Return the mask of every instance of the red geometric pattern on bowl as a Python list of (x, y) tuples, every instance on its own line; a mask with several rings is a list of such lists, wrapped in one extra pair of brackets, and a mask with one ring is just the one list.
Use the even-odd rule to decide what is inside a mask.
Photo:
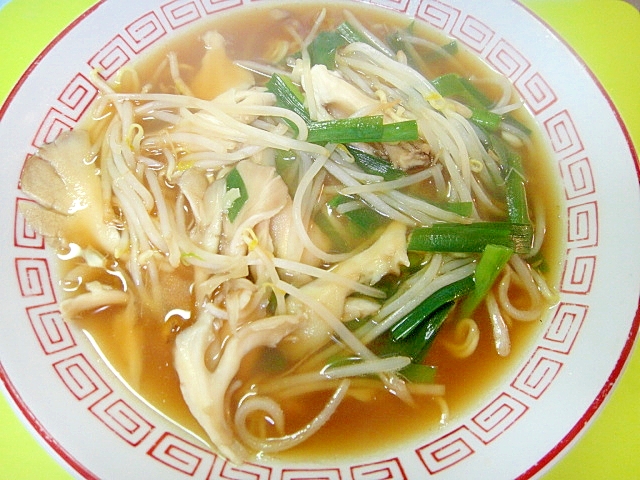
[(243, 4), (243, 0), (200, 0), (200, 2), (205, 11), (206, 15), (212, 15), (219, 12), (237, 7)]
[(52, 278), (47, 259), (45, 258), (15, 258), (15, 268), (19, 285), (21, 296), (25, 298), (32, 299), (38, 302), (38, 305), (46, 305), (56, 303), (56, 297)]
[(78, 121), (82, 115), (97, 96), (98, 92), (97, 88), (91, 82), (87, 76), (82, 73), (77, 73), (77, 75), (72, 79), (59, 96), (58, 100), (60, 104), (62, 113), (73, 120)]
[(567, 209), (568, 222), (567, 241), (571, 248), (594, 247), (598, 245), (598, 206), (596, 200), (583, 203), (569, 205)]
[(293, 468), (287, 467), (282, 469), (281, 480), (343, 480), (342, 474), (340, 468)]
[(157, 442), (147, 451), (148, 455), (156, 460), (177, 471), (192, 477), (201, 478), (207, 478), (212, 471), (214, 463), (219, 457), (210, 451), (196, 445), (169, 432), (164, 432)]
[(552, 106), (557, 100), (557, 96), (551, 87), (541, 74), (533, 69), (527, 58), (508, 42), (496, 34), (495, 30), (474, 16), (463, 12), (459, 9), (442, 2), (426, 0), (420, 3), (415, 16), (450, 36), (459, 40), (468, 48), (481, 56), (498, 71), (508, 77), (514, 84), (521, 96), (536, 115)]
[(461, 13), (461, 11), (457, 8), (438, 1), (422, 1), (416, 13), (416, 17), (447, 34), (453, 36), (452, 32), (458, 23)]
[(569, 354), (576, 340), (584, 322), (588, 312), (588, 306), (580, 304), (561, 302), (556, 308), (554, 313), (543, 337), (543, 344), (545, 348), (563, 354)]
[(122, 35), (117, 35), (101, 48), (95, 55), (89, 59), (88, 63), (103, 79), (108, 80), (121, 68), (131, 61), (135, 54), (134, 46), (129, 45)]
[(56, 304), (50, 304), (30, 307), (26, 309), (29, 320), (43, 352), (48, 355), (54, 354), (76, 346), (76, 342), (69, 327)]
[(23, 216), (18, 214), (21, 202), (33, 202), (33, 200), (21, 198), (16, 198), (15, 210), (16, 214), (14, 220), (14, 246), (18, 247), (42, 250), (45, 246), (44, 238), (37, 234), (25, 220)]
[(85, 401), (89, 403), (89, 407), (111, 394), (113, 390), (97, 371), (84, 353), (80, 352), (57, 361), (52, 366), (71, 394), (79, 401)]
[(39, 127), (33, 140), (32, 145), (36, 149), (43, 144), (52, 142), (64, 131), (70, 130), (78, 121), (69, 117), (56, 108), (51, 107), (40, 123)]
[(519, 371), (511, 385), (515, 389), (525, 394), (534, 399), (539, 399), (551, 384), (557, 376), (564, 363), (553, 354), (553, 352), (542, 347), (537, 347), (522, 369)]
[(134, 52), (138, 54), (164, 36), (167, 32), (158, 15), (152, 11), (143, 15), (125, 27), (124, 30), (127, 34), (128, 42)]
[(410, 0), (376, 0), (372, 2), (379, 6), (385, 7), (398, 12), (402, 12), (407, 13), (410, 7), (411, 9), (411, 4)]
[(515, 82), (517, 88), (527, 105), (534, 114), (538, 114), (552, 105), (557, 101), (557, 96), (552, 88), (538, 72), (526, 72), (522, 77)]
[(447, 469), (464, 460), (475, 453), (482, 445), (479, 439), (473, 434), (468, 426), (462, 426), (417, 449), (416, 452), (427, 470), (432, 475)]
[(43, 144), (53, 141), (58, 135), (64, 131), (70, 130), (79, 120), (96, 97), (98, 93), (97, 89), (83, 73), (77, 73), (66, 86), (57, 98), (57, 102), (55, 107), (50, 107), (43, 120), (41, 121), (32, 141), (32, 144), (36, 149)]
[(480, 54), (495, 37), (495, 31), (476, 18), (471, 16), (465, 16), (461, 22), (455, 23), (451, 33), (454, 36), (465, 43), (468, 48)]
[(595, 187), (591, 165), (588, 157), (571, 157), (560, 160), (559, 164), (560, 170), (562, 176), (567, 200), (574, 199), (583, 196), (590, 195), (595, 193)]
[(528, 406), (513, 396), (503, 391), (493, 400), (488, 403), (482, 410), (472, 417), (470, 425), (474, 426), (473, 432), (486, 444), (491, 442), (516, 422), (528, 410)]
[[(252, 463), (247, 463), (240, 466), (235, 465), (219, 457), (219, 461), (214, 464), (214, 468), (209, 478), (213, 480), (221, 479), (226, 480), (239, 480), (243, 479), (268, 480), (275, 478), (273, 468), (265, 465), (260, 465)], [(218, 473), (218, 466), (222, 467)]]
[(434, 474), (452, 467), (472, 455), (484, 445), (489, 444), (517, 422), (526, 412), (529, 407), (514, 395), (503, 391), (495, 398), (489, 402), (466, 424), (415, 450), (429, 473)]
[(192, 0), (176, 0), (161, 7), (162, 13), (169, 23), (172, 30), (189, 24), (200, 19), (206, 14), (202, 8), (199, 8), (199, 2)]
[[(51, 366), (73, 398), (123, 441), (176, 472), (192, 478), (275, 478), (271, 467), (251, 464), (236, 467), (210, 451), (151, 422), (138, 407), (121, 398), (85, 356), (70, 330), (64, 328), (55, 306), (56, 299), (49, 261), (42, 256), (43, 241), (25, 225), (17, 207), (25, 199), (16, 199), (14, 245), (32, 254), (15, 257), (15, 270), (28, 318), (44, 354), (52, 357)], [(542, 125), (558, 158), (566, 196), (569, 201), (567, 216), (569, 246), (561, 286), (562, 292), (580, 296), (589, 294), (597, 262), (593, 248), (597, 246), (599, 225), (595, 184), (589, 159), (582, 155), (584, 148), (571, 116), (549, 84), (520, 51), (481, 20), (441, 1), (375, 0), (377, 4), (413, 15), (461, 42), (511, 79)], [(544, 336), (504, 391), (482, 406), (469, 421), (437, 436), (415, 450), (426, 475), (444, 471), (472, 456), (520, 420), (555, 380), (588, 315), (588, 307), (579, 304), (562, 303), (555, 308)], [(109, 79), (139, 53), (167, 35), (213, 13), (241, 5), (243, 0), (173, 0), (141, 15), (125, 26), (86, 60), (89, 69), (96, 69), (104, 79)], [(61, 131), (73, 128), (98, 94), (83, 71), (73, 74), (39, 124), (32, 141), (34, 147), (54, 139)], [(280, 479), (387, 479), (406, 478), (404, 459), (395, 457), (380, 462), (352, 465), (348, 468), (304, 469), (282, 468)], [(52, 353), (67, 355), (60, 358)]]
[(528, 60), (513, 46), (506, 39), (500, 39), (487, 55), (486, 60), (499, 72), (516, 84), (523, 75), (531, 66)]
[(367, 464), (357, 465), (351, 467), (351, 476), (353, 480), (406, 480), (407, 477), (399, 459), (395, 458), (389, 459)]
[(543, 124), (551, 143), (553, 149), (562, 159), (583, 151), (583, 145), (570, 114), (567, 110), (562, 110), (557, 113), (546, 120)]
[(152, 432), (155, 427), (151, 422), (146, 419), (130, 405), (124, 400), (113, 395), (109, 395), (95, 403), (89, 409), (98, 419), (120, 437), (132, 446), (138, 446)]
[(562, 292), (580, 295), (586, 295), (590, 293), (597, 262), (596, 256), (587, 249), (576, 248), (574, 249), (568, 249), (566, 254), (565, 267), (562, 274), (560, 288)]

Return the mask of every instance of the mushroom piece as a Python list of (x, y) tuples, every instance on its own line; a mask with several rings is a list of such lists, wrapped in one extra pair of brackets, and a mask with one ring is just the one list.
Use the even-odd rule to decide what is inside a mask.
[(81, 130), (62, 132), (54, 141), (41, 147), (37, 153), (26, 160), (21, 177), (21, 189), (35, 202), (21, 202), (20, 212), (31, 226), (40, 234), (51, 239), (61, 241), (64, 246), (72, 240), (83, 248), (89, 245), (95, 246), (106, 252), (113, 254), (119, 242), (120, 236), (116, 225), (110, 222), (115, 216), (111, 209), (106, 209), (98, 169), (92, 160), (94, 155), (92, 151), (88, 132)]

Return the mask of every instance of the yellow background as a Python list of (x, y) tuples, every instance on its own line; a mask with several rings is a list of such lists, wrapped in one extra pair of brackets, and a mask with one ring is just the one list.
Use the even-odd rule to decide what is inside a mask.
[[(522, 2), (549, 23), (578, 53), (608, 91), (627, 126), (636, 146), (636, 150), (640, 150), (640, 14), (631, 6), (621, 1), (609, 0), (523, 0)], [(544, 480), (599, 479), (640, 479), (640, 352), (637, 348), (631, 357), (621, 381), (591, 427), (569, 452), (544, 476)], [(91, 4), (92, 0), (12, 0), (0, 13), (0, 99), (4, 100), (22, 73), (52, 38)], [(5, 398), (0, 395), (0, 479), (70, 479), (70, 475), (41, 447), (13, 412)], [(2, 334), (9, 333), (6, 324)]]

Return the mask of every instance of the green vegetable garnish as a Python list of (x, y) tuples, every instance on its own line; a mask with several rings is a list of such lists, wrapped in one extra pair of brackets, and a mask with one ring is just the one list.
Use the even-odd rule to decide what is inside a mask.
[(229, 192), (232, 190), (237, 189), (238, 195), (228, 208), (227, 213), (229, 220), (233, 222), (248, 199), (248, 193), (243, 180), (237, 168), (233, 168), (226, 177), (226, 191)]
[(391, 329), (391, 335), (394, 341), (400, 340), (408, 337), (414, 330), (420, 326), (422, 322), (432, 314), (447, 304), (470, 292), (474, 286), (473, 276), (469, 276), (445, 286), (428, 297), (423, 301), (414, 309), (397, 322)]
[(490, 290), (499, 274), (512, 256), (513, 250), (505, 246), (489, 244), (485, 249), (476, 267), (474, 274), (474, 280), (475, 286), (472, 292), (465, 298), (460, 307), (460, 314), (461, 318), (470, 316)]

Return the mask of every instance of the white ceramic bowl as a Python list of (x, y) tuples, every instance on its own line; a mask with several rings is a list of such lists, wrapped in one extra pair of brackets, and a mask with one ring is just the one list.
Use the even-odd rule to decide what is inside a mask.
[(414, 16), (457, 40), (512, 80), (546, 135), (564, 191), (566, 230), (563, 271), (560, 281), (561, 299), (540, 328), (539, 335), (505, 381), (497, 385), (464, 416), (436, 433), (386, 452), (328, 464), (249, 464), (235, 467), (164, 418), (121, 385), (119, 379), (96, 354), (83, 335), (61, 319), (54, 265), (42, 241), (17, 213), (17, 205), (25, 200), (18, 181), (24, 160), (36, 147), (75, 125), (97, 93), (87, 78), (91, 68), (100, 67), (106, 76), (170, 35), (176, 35), (222, 10), (251, 7), (250, 0), (139, 0), (110, 0), (95, 7), (59, 35), (22, 78), (3, 108), (0, 135), (5, 175), (1, 179), (2, 224), (14, 227), (3, 229), (0, 256), (8, 269), (2, 296), (5, 327), (0, 338), (1, 374), (8, 394), (41, 439), (80, 478), (114, 478), (399, 479), (412, 478), (529, 478), (541, 472), (584, 428), (603, 402), (619, 375), (634, 341), (640, 320), (637, 313), (640, 284), (640, 201), (634, 154), (626, 131), (606, 94), (581, 62), (537, 19), (518, 3), (505, 0), (466, 1), (462, 0), (373, 0), (376, 4)]

